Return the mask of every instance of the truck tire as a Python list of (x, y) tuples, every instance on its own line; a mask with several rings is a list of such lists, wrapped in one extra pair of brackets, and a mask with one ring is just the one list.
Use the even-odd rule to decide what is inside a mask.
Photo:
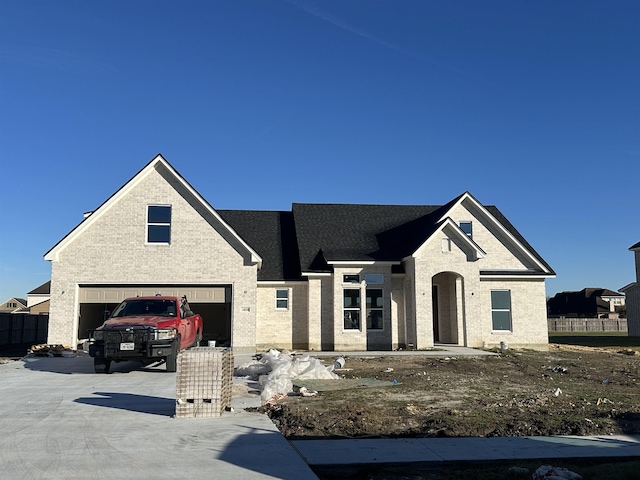
[(94, 360), (94, 369), (96, 373), (102, 373), (106, 374), (110, 373), (110, 370), (111, 360), (107, 360), (104, 358), (99, 357), (95, 357)]
[(172, 345), (171, 354), (165, 357), (166, 369), (167, 372), (177, 372), (177, 359), (179, 351), (180, 337), (177, 337)]

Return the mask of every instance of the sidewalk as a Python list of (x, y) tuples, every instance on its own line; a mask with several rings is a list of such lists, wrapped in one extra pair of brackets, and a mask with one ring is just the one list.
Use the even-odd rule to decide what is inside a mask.
[(552, 437), (501, 437), (479, 438), (429, 438), (407, 439), (303, 440), (290, 442), (310, 466), (319, 466), (414, 463), (427, 462), (440, 463), (458, 461), (476, 461), (542, 459), (588, 458), (605, 457), (640, 457), (640, 436), (620, 436), (609, 436), (576, 437), (572, 436)]
[[(318, 440), (286, 441), (266, 415), (244, 410), (261, 405), (256, 384), (246, 379), (234, 378), (233, 412), (225, 412), (220, 418), (202, 419), (174, 419), (176, 374), (166, 373), (164, 366), (144, 367), (132, 362), (117, 364), (110, 375), (95, 375), (91, 357), (81, 354), (74, 358), (28, 357), (0, 366), (0, 460), (3, 479), (83, 479), (93, 475), (102, 478), (160, 478), (309, 479), (317, 478), (310, 467), (349, 465), (496, 460), (501, 459), (543, 459), (582, 457), (640, 457), (640, 436), (374, 439)], [(487, 353), (461, 347), (453, 347), (436, 353), (441, 356)], [(392, 354), (422, 355), (426, 352), (361, 352), (363, 356)], [(236, 366), (251, 360), (251, 355), (238, 355), (235, 359)], [(338, 357), (341, 352), (327, 352), (316, 356)], [(355, 352), (344, 352), (345, 356), (358, 356)]]

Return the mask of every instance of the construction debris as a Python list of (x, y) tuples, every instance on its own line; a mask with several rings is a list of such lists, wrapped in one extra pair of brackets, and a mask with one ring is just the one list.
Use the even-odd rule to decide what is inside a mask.
[(536, 470), (532, 476), (533, 480), (580, 480), (584, 477), (565, 468), (561, 467), (554, 467), (550, 465), (542, 465)]
[(34, 345), (28, 350), (28, 354), (36, 356), (49, 357), (60, 357), (75, 356), (75, 352), (69, 345), (51, 344), (40, 344), (38, 345)]
[(342, 368), (345, 360), (340, 357), (329, 367), (322, 364), (319, 360), (308, 355), (293, 355), (287, 351), (270, 350), (255, 361), (236, 367), (234, 376), (248, 376), (259, 381), (261, 392), (262, 403), (269, 406), (278, 400), (294, 392), (293, 381), (298, 380), (320, 379), (333, 380), (341, 379), (333, 370), (337, 367)]

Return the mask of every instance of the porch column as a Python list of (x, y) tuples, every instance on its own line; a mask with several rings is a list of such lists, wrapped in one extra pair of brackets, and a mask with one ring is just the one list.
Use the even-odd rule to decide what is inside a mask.
[(321, 282), (320, 278), (308, 278), (308, 323), (309, 321), (308, 346), (309, 350), (317, 351), (321, 351), (321, 313), (322, 311)]
[(434, 343), (433, 338), (433, 322), (432, 277), (430, 276), (427, 278), (421, 278), (419, 283), (416, 283), (415, 302), (415, 309), (416, 315), (415, 319), (416, 325), (416, 343), (415, 348), (417, 349), (433, 347)]

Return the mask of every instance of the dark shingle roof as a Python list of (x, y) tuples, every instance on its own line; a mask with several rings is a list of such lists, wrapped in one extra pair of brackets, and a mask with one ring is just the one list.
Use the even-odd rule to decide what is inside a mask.
[[(291, 212), (279, 211), (245, 211), (223, 210), (217, 212), (263, 259), (262, 269), (258, 272), (258, 281), (301, 279), (301, 272), (330, 272), (332, 268), (327, 261), (398, 261), (414, 252), (440, 225), (439, 221), (460, 197), (458, 197), (443, 206), (411, 205), (314, 204), (294, 203)], [(553, 270), (536, 252), (495, 206), (486, 206), (487, 211), (492, 215), (553, 274)]]
[(50, 294), (50, 289), (51, 283), (52, 282), (48, 281), (43, 284), (29, 292), (27, 293), (30, 294)]
[(384, 242), (387, 248), (382, 250), (378, 242), (378, 235), (420, 218), (433, 212), (438, 207), (428, 206), (381, 205), (326, 204), (293, 204), (292, 209), (295, 221), (296, 233), (300, 255), (300, 264), (303, 271), (329, 270), (327, 265), (323, 269), (317, 255), (321, 250), (326, 260), (374, 260), (389, 259), (389, 238), (393, 234), (388, 234)]
[(220, 215), (238, 234), (245, 241), (263, 258), (262, 268), (258, 271), (258, 281), (295, 280), (301, 278), (298, 254), (295, 238), (295, 231), (292, 212), (279, 211), (216, 210)]

